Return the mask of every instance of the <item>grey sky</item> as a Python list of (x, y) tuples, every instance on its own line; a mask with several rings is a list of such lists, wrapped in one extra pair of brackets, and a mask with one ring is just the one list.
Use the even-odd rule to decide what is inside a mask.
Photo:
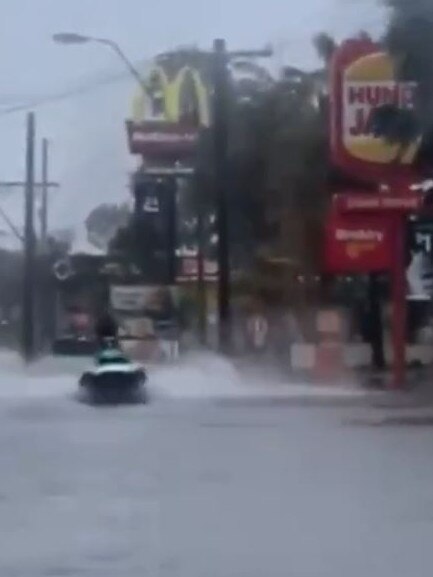
[[(324, 29), (341, 38), (362, 28), (379, 34), (383, 26), (383, 16), (375, 0), (220, 0), (214, 3), (203, 0), (23, 0), (1, 0), (2, 16), (0, 40), (0, 180), (23, 178), (24, 128), (24, 114), (1, 115), (5, 108), (31, 100), (35, 97), (53, 94), (85, 85), (105, 75), (122, 71), (122, 65), (110, 52), (96, 45), (62, 47), (52, 44), (51, 36), (54, 32), (67, 30), (108, 37), (118, 41), (134, 62), (149, 59), (154, 53), (183, 44), (196, 44), (202, 47), (210, 46), (213, 37), (224, 36), (232, 47), (247, 47), (272, 42), (279, 46), (279, 59), (310, 67), (315, 65), (315, 56), (310, 44), (311, 35)], [(76, 224), (99, 202), (126, 200), (127, 171), (133, 166), (126, 149), (124, 122), (129, 110), (129, 100), (134, 87), (133, 82), (126, 75), (125, 80), (96, 89), (84, 95), (37, 109), (38, 135), (50, 137), (52, 144), (53, 176), (61, 182), (62, 188), (53, 204), (51, 219), (53, 226)], [(21, 204), (18, 199), (1, 197), (0, 202), (20, 222)]]

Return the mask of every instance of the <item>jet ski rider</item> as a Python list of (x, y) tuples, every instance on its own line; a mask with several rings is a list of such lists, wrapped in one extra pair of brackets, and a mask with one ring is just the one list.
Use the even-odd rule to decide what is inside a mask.
[(110, 310), (107, 308), (101, 312), (101, 313), (98, 317), (95, 324), (95, 334), (97, 343), (99, 347), (103, 347), (103, 346), (108, 340), (113, 341), (117, 344), (118, 342), (118, 325), (113, 315)]

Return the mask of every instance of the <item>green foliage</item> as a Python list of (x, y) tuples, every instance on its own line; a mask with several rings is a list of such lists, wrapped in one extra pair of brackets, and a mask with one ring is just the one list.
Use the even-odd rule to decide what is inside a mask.
[(403, 109), (391, 104), (380, 106), (375, 112), (372, 121), (372, 128), (375, 135), (379, 137), (383, 137), (391, 143), (396, 144), (401, 144), (401, 153), (420, 135), (420, 128), (416, 115), (412, 109)]
[(105, 250), (120, 228), (127, 224), (130, 213), (127, 202), (119, 205), (113, 204), (102, 204), (96, 207), (88, 216), (85, 223), (88, 235), (89, 241), (97, 247), (101, 249)]
[(313, 39), (313, 43), (318, 54), (327, 65), (330, 61), (336, 48), (336, 44), (335, 39), (328, 34), (323, 32), (316, 35)]
[[(308, 271), (316, 271), (318, 266), (321, 234), (328, 199), (327, 186), (328, 164), (328, 125), (324, 94), (327, 84), (327, 74), (325, 69), (310, 73), (291, 67), (285, 69), (281, 79), (273, 82), (261, 82), (232, 86), (230, 96), (228, 200), (229, 228), (232, 265), (237, 272), (239, 288), (263, 300), (275, 303), (282, 302), (290, 293), (298, 275)], [(215, 211), (215, 195), (213, 183), (212, 148), (212, 131), (203, 134), (198, 157), (198, 179), (184, 199), (192, 215), (202, 210), (208, 219)], [(322, 46), (321, 53), (327, 61), (336, 47), (332, 38), (323, 35), (316, 41)]]
[[(411, 131), (415, 128), (423, 135), (423, 144), (420, 156), (422, 162), (430, 167), (433, 165), (433, 3), (429, 0), (383, 0), (384, 4), (390, 9), (390, 18), (385, 39), (386, 46), (395, 59), (398, 74), (401, 79), (407, 81), (415, 81), (418, 85), (417, 101), (413, 115)], [(396, 118), (396, 122), (408, 126), (409, 121), (402, 121), (401, 116)], [(406, 133), (403, 129), (403, 139)]]
[(129, 262), (137, 266), (139, 270), (148, 275), (152, 272), (148, 269), (153, 261), (154, 244), (154, 240), (151, 235), (152, 231), (147, 227), (141, 226), (137, 226), (133, 217), (130, 217), (124, 226), (119, 228), (113, 238), (109, 243), (109, 253), (114, 256), (119, 256), (126, 259)]
[[(295, 68), (287, 68), (279, 80), (270, 81), (269, 75), (256, 67), (238, 63), (232, 70), (232, 80), (229, 98), (229, 172), (227, 176), (227, 186), (230, 241), (232, 264), (243, 288), (266, 300), (276, 302), (293, 293), (292, 287), (298, 275), (317, 270), (320, 245), (320, 236), (328, 201), (327, 185), (328, 167), (328, 124), (324, 93), (327, 86), (327, 74), (325, 68), (311, 73)], [(199, 215), (203, 221), (203, 243), (207, 257), (216, 257), (215, 220), (216, 211), (213, 157), (213, 136), (211, 128), (202, 132), (197, 154), (195, 179), (182, 184), (178, 199), (178, 244), (193, 248), (197, 245)], [(146, 260), (143, 248), (149, 245), (150, 239), (141, 239), (138, 252), (136, 235), (131, 224), (120, 229), (110, 247), (112, 251), (130, 255), (135, 261)], [(336, 44), (332, 39), (323, 35), (315, 41), (320, 45), (320, 52), (327, 63)]]

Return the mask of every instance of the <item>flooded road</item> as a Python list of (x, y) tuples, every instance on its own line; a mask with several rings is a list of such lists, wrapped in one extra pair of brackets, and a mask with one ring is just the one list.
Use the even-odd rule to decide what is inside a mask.
[(205, 399), (157, 399), (146, 407), (90, 408), (73, 400), (74, 379), (70, 374), (22, 375), (9, 366), (9, 378), (3, 371), (0, 398), (0, 575), (11, 577), (43, 576), (166, 577), (286, 577), (292, 575), (306, 577), (384, 577), (429, 577), (433, 563), (433, 428), (397, 428), (387, 429), (347, 426), (348, 408), (301, 408), (274, 405), (216, 404)]

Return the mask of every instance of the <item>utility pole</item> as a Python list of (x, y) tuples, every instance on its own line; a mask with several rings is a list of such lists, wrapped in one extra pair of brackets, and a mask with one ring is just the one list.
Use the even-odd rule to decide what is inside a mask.
[(174, 175), (165, 180), (165, 190), (167, 207), (168, 245), (168, 284), (175, 285), (176, 283), (177, 266), (176, 255), (177, 233), (177, 202), (178, 180)]
[(34, 181), (35, 165), (34, 161), (35, 145), (35, 117), (33, 111), (27, 115), (26, 154), (25, 208), (24, 255), (23, 298), (22, 319), (23, 341), (23, 355), (25, 362), (30, 363), (34, 357), (34, 296), (35, 274), (35, 257), (36, 249), (35, 245), (34, 218)]
[(218, 307), (219, 329), (219, 348), (221, 353), (230, 353), (231, 349), (232, 329), (232, 323), (230, 289), (230, 255), (228, 215), (229, 161), (228, 155), (229, 115), (229, 83), (228, 62), (233, 58), (250, 58), (271, 57), (273, 52), (271, 48), (260, 50), (247, 50), (228, 52), (225, 40), (221, 39), (215, 39), (213, 47), (213, 69), (214, 99), (213, 103), (214, 143), (215, 187), (217, 213), (218, 247)]
[[(0, 191), (12, 191), (19, 189), (20, 193), (24, 192), (25, 200), (24, 232), (17, 227), (0, 207), (0, 215), (7, 224), (15, 236), (22, 242), (24, 253), (24, 262), (22, 302), (22, 336), (21, 340), (23, 357), (30, 360), (32, 355), (31, 351), (35, 349), (34, 320), (34, 302), (36, 290), (36, 283), (35, 272), (39, 265), (36, 262), (36, 252), (37, 240), (34, 228), (34, 210), (36, 197), (40, 191), (46, 188), (47, 192), (52, 188), (58, 188), (60, 184), (53, 182), (34, 182), (34, 152), (31, 156), (29, 147), (25, 156), (33, 158), (33, 166), (26, 161), (26, 181), (0, 181)], [(29, 179), (29, 169), (33, 171), (33, 179)], [(30, 234), (29, 222), (32, 223), (32, 233)], [(32, 134), (28, 125), (28, 136)], [(33, 296), (30, 300), (29, 292), (32, 292)], [(44, 213), (41, 209), (41, 222)], [(42, 250), (47, 247), (46, 243), (42, 246)], [(26, 145), (30, 147), (30, 141)]]
[(199, 176), (197, 175), (194, 181), (195, 194), (197, 205), (197, 286), (198, 308), (198, 329), (200, 345), (204, 348), (207, 344), (207, 301), (206, 278), (205, 261), (206, 263), (206, 237), (205, 214), (204, 205), (201, 193), (199, 189), (198, 182)]
[(230, 262), (229, 253), (227, 196), (228, 192), (228, 75), (227, 65), (228, 59), (225, 41), (217, 38), (214, 42), (214, 57), (213, 61), (214, 71), (214, 135), (215, 191), (216, 195), (218, 242), (218, 294), (219, 348), (221, 353), (229, 353), (231, 346), (230, 274)]
[(48, 158), (49, 146), (48, 141), (45, 137), (42, 141), (42, 159), (41, 192), (42, 192), (40, 217), (41, 225), (41, 242), (42, 250), (45, 251), (47, 246), (48, 228), (48, 191), (49, 187), (48, 178)]

